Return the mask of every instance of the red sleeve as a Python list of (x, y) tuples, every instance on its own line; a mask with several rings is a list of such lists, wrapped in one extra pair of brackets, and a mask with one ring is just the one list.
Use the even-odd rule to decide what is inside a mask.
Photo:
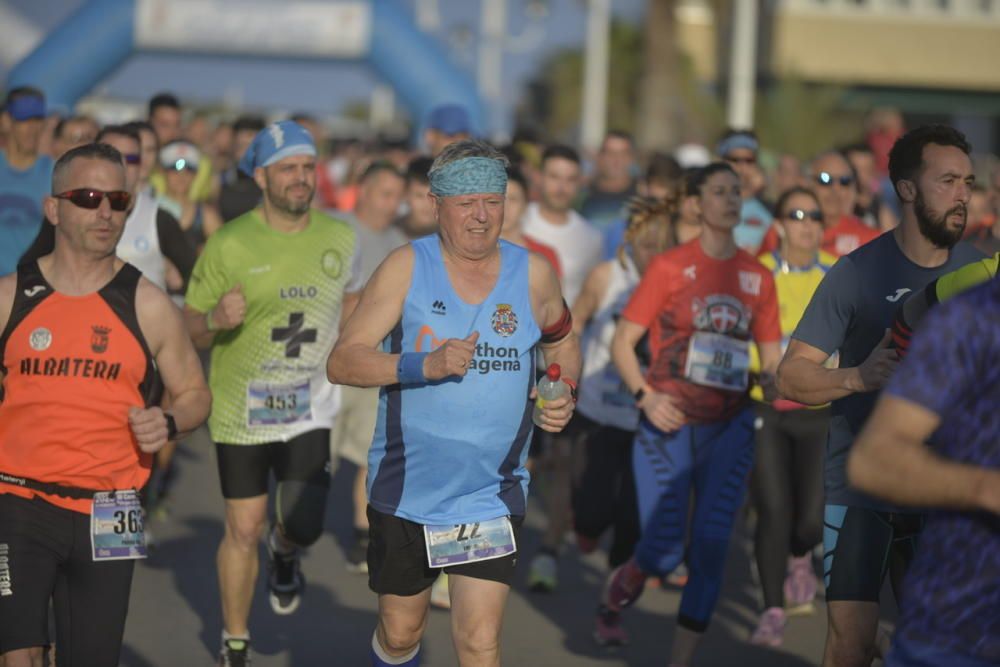
[(867, 226), (862, 223), (858, 224), (864, 231), (858, 235), (861, 237), (861, 244), (863, 245), (873, 240), (881, 235), (881, 231)]
[(780, 342), (782, 338), (775, 284), (772, 274), (766, 271), (761, 271), (761, 293), (752, 320), (751, 327), (754, 340), (758, 343)]
[(777, 223), (772, 223), (765, 235), (757, 254), (757, 257), (768, 254), (779, 248), (780, 243), (776, 228)]
[(648, 328), (663, 309), (672, 287), (676, 282), (674, 267), (667, 258), (661, 255), (655, 258), (648, 267), (632, 295), (622, 314), (624, 318)]

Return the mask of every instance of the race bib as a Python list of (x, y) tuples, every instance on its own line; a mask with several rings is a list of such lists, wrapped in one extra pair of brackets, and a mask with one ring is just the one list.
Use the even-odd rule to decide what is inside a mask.
[(745, 391), (748, 386), (750, 359), (750, 346), (749, 341), (740, 340), (721, 334), (706, 332), (696, 332), (689, 341), (685, 373), (685, 378), (696, 384), (731, 391)]
[(286, 425), (311, 418), (311, 396), (309, 379), (299, 383), (283, 384), (260, 382), (250, 382), (247, 392), (247, 426), (252, 427)]
[(507, 516), (486, 521), (455, 525), (433, 526), (423, 526), (428, 563), (431, 568), (438, 568), (499, 558), (515, 552), (516, 547), (512, 524)]
[(111, 492), (99, 492), (94, 495), (91, 514), (91, 528), (92, 556), (94, 561), (133, 559), (145, 558), (147, 553), (142, 511), (138, 493), (134, 490), (120, 490)]

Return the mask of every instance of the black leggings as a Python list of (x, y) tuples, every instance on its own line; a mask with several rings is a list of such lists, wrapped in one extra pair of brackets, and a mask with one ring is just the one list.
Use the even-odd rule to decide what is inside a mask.
[(824, 491), (823, 482), (823, 460), (830, 417), (828, 408), (779, 411), (765, 405), (757, 405), (756, 457), (751, 480), (752, 497), (758, 516), (755, 539), (755, 554), (766, 608), (784, 606), (783, 589), (788, 555), (803, 556), (821, 541), (823, 533)]
[(595, 423), (577, 412), (568, 430), (585, 435), (582, 439), (576, 439), (573, 452), (574, 470), (572, 485), (572, 504), (575, 531), (588, 538), (597, 539), (609, 528), (614, 529), (608, 558), (609, 566), (613, 569), (631, 557), (639, 538), (640, 530), (632, 458), (632, 444), (634, 432)]

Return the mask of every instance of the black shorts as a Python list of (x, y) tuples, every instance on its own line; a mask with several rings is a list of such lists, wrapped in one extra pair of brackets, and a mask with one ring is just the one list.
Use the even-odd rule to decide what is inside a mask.
[[(431, 586), (442, 571), (446, 573), (493, 581), (509, 585), (514, 575), (518, 552), (499, 558), (443, 568), (430, 568), (428, 564), (423, 529), (421, 524), (375, 510), (369, 504), (367, 511), (370, 538), (367, 556), (370, 589), (380, 595), (387, 594), (403, 596), (417, 595)], [(515, 543), (519, 545), (519, 530), (524, 517), (510, 517), (515, 536)]]
[(253, 445), (216, 443), (218, 468), (223, 496), (228, 499), (237, 499), (257, 497), (268, 493), (269, 472), (273, 469), (277, 482), (291, 480), (317, 484), (329, 489), (330, 479), (329, 470), (330, 458), (328, 429), (318, 429), (298, 435), (287, 442), (273, 442)]
[(58, 507), (38, 498), (29, 500), (9, 494), (0, 494), (0, 652), (50, 645), (48, 627), (50, 599), (55, 612), (56, 650), (61, 664), (88, 665), (117, 665), (123, 638), (134, 566), (134, 560), (92, 561), (89, 515)]
[(879, 602), (882, 585), (886, 574), (890, 575), (897, 602), (903, 575), (915, 555), (917, 540), (924, 524), (924, 514), (886, 512), (860, 507), (827, 504), (825, 509), (824, 522), (824, 571), (827, 601), (860, 601)]

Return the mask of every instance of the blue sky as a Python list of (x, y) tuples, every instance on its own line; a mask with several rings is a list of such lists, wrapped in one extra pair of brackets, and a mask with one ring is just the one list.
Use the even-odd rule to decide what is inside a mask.
[[(125, 99), (141, 101), (161, 90), (172, 90), (186, 100), (205, 103), (219, 101), (224, 94), (252, 106), (323, 114), (340, 111), (345, 104), (358, 100), (367, 100), (377, 80), (369, 65), (357, 62), (285, 62), (256, 58), (210, 58), (195, 56), (138, 53), (133, 55), (94, 91)], [(530, 78), (547, 55), (554, 51), (583, 43), (586, 27), (585, 0), (548, 0), (549, 14), (545, 22), (545, 40), (529, 53), (507, 54), (504, 60), (504, 90), (512, 91), (508, 101), (510, 113), (519, 101), (523, 84)], [(474, 75), (475, 70), (475, 38), (478, 30), (480, 1), (475, 0), (439, 0), (444, 33), (453, 35), (464, 27), (471, 32), (470, 46), (463, 51), (452, 50), (453, 60)], [(84, 4), (85, 0), (0, 0), (44, 31), (50, 30)], [(640, 21), (645, 0), (612, 0), (614, 14), (630, 21)], [(511, 33), (518, 34), (528, 21), (524, 0), (509, 0), (509, 25)], [(412, 9), (416, 0), (398, 0)]]

